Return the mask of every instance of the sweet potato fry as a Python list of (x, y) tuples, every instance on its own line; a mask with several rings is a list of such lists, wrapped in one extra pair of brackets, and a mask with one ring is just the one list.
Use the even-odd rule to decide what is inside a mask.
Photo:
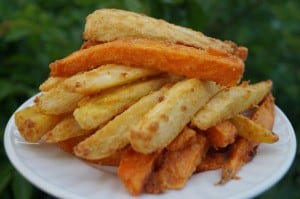
[(226, 120), (210, 128), (206, 131), (206, 135), (211, 145), (215, 148), (223, 148), (234, 142), (237, 134), (237, 130), (236, 128), (230, 121)]
[(129, 139), (132, 146), (136, 151), (147, 154), (167, 146), (183, 129), (190, 119), (200, 107), (204, 105), (209, 99), (213, 95), (221, 88), (212, 82), (201, 81), (196, 79), (189, 79), (177, 83), (170, 89), (166, 93), (163, 101), (159, 103), (152, 109), (140, 120), (138, 124), (134, 125), (130, 133)]
[(196, 172), (202, 172), (206, 171), (219, 169), (223, 168), (223, 167), (225, 163), (225, 154), (221, 152), (216, 152), (214, 153), (207, 153), (205, 157), (196, 168)]
[(200, 109), (192, 119), (192, 124), (202, 130), (205, 130), (215, 125), (220, 122), (233, 117), (235, 115), (246, 110), (252, 106), (257, 105), (270, 91), (273, 83), (269, 80), (267, 81), (263, 81), (255, 84), (249, 85), (245, 83), (241, 85), (228, 88), (229, 89), (224, 89), (217, 94), (201, 109)]
[(144, 189), (144, 187), (149, 177), (152, 172), (156, 162), (161, 153), (161, 150), (148, 154), (144, 154), (134, 151), (130, 146), (124, 153), (122, 156), (119, 168), (118, 169), (118, 175), (129, 192), (133, 195), (137, 195), (141, 194)]
[(268, 143), (270, 144), (275, 142), (278, 141), (279, 137), (274, 133), (268, 129), (256, 123), (252, 120), (244, 116), (239, 114), (239, 115), (234, 116), (230, 121), (235, 125), (237, 129), (237, 133), (241, 136), (251, 141), (255, 142), (264, 143)]
[(79, 124), (81, 128), (86, 129), (92, 129), (96, 128), (100, 125), (106, 123), (116, 115), (122, 112), (132, 105), (142, 97), (154, 91), (159, 89), (162, 85), (168, 81), (166, 78), (155, 78), (155, 79), (138, 82), (107, 90), (95, 96), (89, 96), (85, 98), (79, 103), (79, 107), (75, 110), (73, 114), (76, 120)]
[(84, 96), (81, 94), (70, 92), (66, 90), (59, 86), (58, 86), (46, 92), (44, 92), (34, 100), (37, 106), (42, 113), (54, 115), (69, 113), (71, 112), (77, 107), (78, 103)]
[(114, 9), (102, 9), (94, 12), (87, 17), (83, 36), (85, 40), (100, 41), (105, 42), (127, 37), (136, 38), (145, 38), (157, 40), (167, 40), (173, 43), (179, 43), (198, 48), (203, 49), (213, 48), (223, 52), (239, 55), (242, 59), (246, 59), (247, 55), (247, 49), (243, 47), (237, 47), (237, 45), (232, 42), (223, 42), (219, 40), (205, 36), (203, 33), (194, 31), (190, 29), (174, 25), (162, 20), (160, 20), (143, 15), (127, 11)]
[(157, 70), (183, 75), (190, 77), (194, 77), (206, 80), (214, 81), (224, 85), (235, 85), (242, 77), (244, 70), (244, 62), (235, 56), (217, 52), (211, 49), (205, 50), (196, 49), (191, 47), (159, 41), (143, 39), (120, 39), (111, 42), (89, 47), (89, 48), (77, 51), (66, 57), (50, 64), (51, 76), (69, 76), (79, 72), (88, 70), (106, 64), (120, 64)]
[[(160, 193), (165, 191), (169, 189), (179, 189), (183, 188), (187, 181), (195, 171), (197, 166), (202, 159), (206, 153), (207, 147), (207, 139), (202, 135), (198, 135), (194, 134), (194, 139), (185, 140), (188, 141), (184, 143), (180, 142), (183, 146), (179, 147), (177, 151), (167, 151), (164, 156), (163, 162), (159, 168), (157, 172), (152, 175), (149, 181), (146, 185), (146, 192), (151, 193)], [(185, 133), (185, 131), (182, 132)]]
[(82, 129), (72, 115), (70, 115), (59, 122), (53, 129), (49, 131), (42, 137), (42, 141), (46, 142), (47, 143), (54, 143), (69, 139), (69, 138), (76, 137), (82, 135), (89, 134), (94, 130), (86, 130)]
[(47, 115), (39, 112), (38, 108), (34, 105), (29, 107), (28, 107), (18, 111), (15, 114), (15, 122), (18, 129), (21, 134), (26, 141), (31, 142), (35, 142), (39, 141), (41, 137), (55, 126), (63, 117), (64, 116), (58, 115)]
[(161, 73), (162, 72), (148, 69), (136, 68), (127, 66), (112, 64), (108, 64), (110, 65), (101, 66), (93, 70), (82, 73), (77, 74), (69, 78), (63, 82), (63, 87), (71, 92), (75, 92), (83, 94), (88, 95), (94, 94), (99, 92), (102, 90), (132, 82), (132, 81), (151, 76)]
[[(231, 179), (236, 177), (236, 175), (240, 169), (245, 163), (249, 162), (256, 153), (256, 150), (259, 144), (259, 143), (248, 140), (242, 137), (239, 137), (230, 150), (228, 160), (225, 164), (222, 169), (222, 174), (220, 184), (223, 184), (227, 182)], [(263, 127), (270, 130), (274, 127), (270, 125), (274, 123), (274, 100), (271, 94), (268, 94), (262, 102), (260, 106), (259, 106), (251, 117), (251, 119), (259, 124)], [(265, 120), (264, 117), (268, 117), (270, 119)]]
[(148, 111), (160, 101), (167, 89), (165, 86), (161, 89), (142, 98), (137, 102), (130, 107), (125, 111), (106, 124), (103, 128), (101, 128), (94, 134), (85, 140), (75, 147), (75, 154), (80, 157), (87, 159), (100, 159), (109, 156), (129, 144), (128, 134), (130, 129), (132, 125), (136, 124)]

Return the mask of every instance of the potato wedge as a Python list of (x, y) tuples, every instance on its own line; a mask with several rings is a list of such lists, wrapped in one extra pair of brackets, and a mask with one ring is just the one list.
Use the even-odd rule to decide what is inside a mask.
[(263, 81), (252, 85), (244, 84), (237, 86), (232, 87), (225, 89), (220, 92), (215, 96), (201, 109), (200, 109), (192, 119), (192, 124), (202, 130), (205, 130), (211, 127), (224, 120), (231, 118), (235, 115), (239, 113), (244, 111), (250, 107), (256, 105), (266, 96), (268, 92), (270, 92), (273, 83), (269, 80), (267, 81)]
[(63, 87), (71, 92), (75, 92), (87, 95), (98, 93), (99, 91), (116, 86), (122, 85), (136, 80), (161, 73), (160, 71), (132, 67), (128, 66), (112, 64), (108, 64), (110, 65), (101, 66), (95, 69), (82, 73), (77, 74), (69, 78), (63, 82)]
[(142, 97), (154, 91), (159, 89), (162, 85), (168, 81), (166, 78), (157, 78), (155, 79), (138, 82), (107, 90), (95, 96), (85, 98), (79, 103), (79, 107), (75, 110), (73, 114), (76, 120), (83, 129), (92, 129), (96, 128), (100, 125), (106, 123), (116, 115), (122, 112), (132, 105)]
[(87, 159), (100, 159), (109, 156), (124, 147), (129, 144), (128, 134), (131, 126), (135, 124), (153, 107), (162, 99), (164, 93), (166, 92), (167, 88), (163, 86), (163, 88), (144, 97), (130, 107), (125, 111), (106, 124), (103, 128), (101, 128), (94, 134), (90, 137), (77, 145), (75, 148), (75, 154), (80, 157)]
[(264, 143), (268, 143), (270, 144), (275, 142), (279, 140), (279, 137), (274, 133), (268, 129), (256, 123), (250, 119), (244, 116), (239, 114), (239, 115), (234, 116), (230, 121), (235, 125), (237, 129), (237, 133), (241, 136), (251, 141), (255, 142)]
[(93, 130), (86, 130), (82, 129), (74, 118), (73, 115), (70, 115), (59, 122), (53, 129), (49, 131), (42, 137), (42, 141), (46, 142), (47, 143), (55, 143), (66, 140), (70, 138), (75, 137), (82, 135), (90, 134)]
[(64, 81), (67, 78), (59, 77), (50, 77), (40, 85), (39, 88), (40, 91), (48, 91), (53, 88), (57, 87), (60, 83)]
[(54, 127), (63, 117), (64, 116), (58, 115), (47, 115), (39, 112), (38, 108), (34, 105), (33, 106), (27, 107), (23, 109), (16, 112), (14, 118), (15, 116), (15, 122), (18, 129), (20, 133), (26, 141), (31, 142), (36, 142), (40, 140), (42, 136)]
[(130, 133), (129, 139), (132, 146), (136, 151), (147, 154), (167, 146), (182, 130), (190, 120), (191, 118), (209, 99), (213, 95), (221, 88), (212, 82), (202, 81), (195, 79), (187, 79), (189, 80), (184, 80), (177, 83), (170, 89), (166, 93), (163, 101), (159, 103), (142, 118), (137, 125), (134, 125)]
[(81, 94), (70, 92), (66, 90), (59, 86), (58, 86), (46, 92), (44, 92), (39, 96), (35, 99), (35, 102), (40, 111), (45, 114), (58, 115), (72, 112), (72, 111), (77, 107), (78, 103), (84, 96)]

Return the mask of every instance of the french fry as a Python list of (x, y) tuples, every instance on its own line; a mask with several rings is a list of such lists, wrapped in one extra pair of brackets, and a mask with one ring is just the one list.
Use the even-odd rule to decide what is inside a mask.
[(160, 20), (143, 15), (122, 10), (112, 9), (101, 9), (94, 12), (87, 17), (83, 36), (85, 40), (105, 42), (127, 37), (146, 38), (157, 40), (167, 40), (173, 43), (180, 43), (202, 49), (214, 48), (222, 52), (239, 55), (238, 56), (245, 60), (247, 56), (247, 49), (244, 47), (239, 47), (232, 42), (224, 42), (204, 35), (203, 33), (194, 31), (190, 29), (174, 25), (162, 20)]
[(123, 153), (121, 160), (120, 165), (118, 168), (118, 175), (119, 177), (122, 181), (124, 185), (131, 194), (136, 196), (137, 195), (141, 194), (148, 179), (154, 168), (155, 164), (161, 153), (161, 150), (159, 150), (149, 154), (145, 154), (139, 153), (135, 151), (130, 147)]
[(70, 92), (66, 90), (59, 86), (58, 86), (46, 92), (44, 92), (39, 96), (35, 99), (35, 102), (40, 111), (45, 114), (58, 115), (72, 112), (77, 106), (78, 103), (84, 96), (81, 94)]
[(215, 148), (223, 148), (233, 143), (237, 134), (237, 130), (236, 128), (230, 121), (226, 120), (210, 128), (206, 131), (206, 135), (211, 145)]
[(200, 109), (192, 119), (192, 124), (202, 130), (205, 130), (215, 125), (220, 122), (233, 117), (235, 115), (246, 110), (250, 107), (258, 104), (266, 95), (270, 91), (273, 83), (269, 80), (267, 81), (263, 81), (252, 85), (244, 84), (237, 86), (232, 87), (225, 89), (220, 92), (215, 96), (201, 109)]
[(125, 39), (118, 39), (110, 42), (92, 46), (86, 49), (79, 50), (60, 60), (57, 60), (50, 64), (51, 76), (70, 76), (82, 71), (86, 71), (105, 64), (112, 64), (110, 63), (129, 65), (129, 66), (145, 68), (183, 75), (188, 77), (217, 82), (223, 85), (236, 85), (240, 80), (244, 72), (244, 61), (233, 55), (220, 52), (210, 48), (206, 50), (197, 49), (183, 45), (171, 43), (164, 41), (129, 38)]
[(23, 109), (16, 112), (14, 117), (16, 125), (19, 131), (25, 140), (29, 142), (35, 142), (39, 141), (41, 137), (55, 126), (63, 117), (64, 116), (58, 115), (47, 115), (39, 112), (38, 108), (34, 105), (33, 106), (27, 107)]
[[(229, 152), (229, 156), (227, 161), (222, 169), (222, 173), (221, 177), (220, 184), (225, 184), (231, 179), (236, 177), (236, 175), (242, 166), (251, 160), (255, 156), (257, 147), (258, 147), (259, 143), (248, 140), (240, 136), (232, 146)], [(262, 102), (261, 104), (255, 111), (251, 117), (251, 119), (259, 124), (263, 127), (271, 131), (274, 120), (274, 100), (271, 94), (268, 94)], [(269, 119), (264, 119), (266, 117)]]
[(196, 168), (196, 172), (203, 172), (211, 170), (215, 170), (223, 168), (223, 167), (225, 164), (225, 154), (221, 152), (216, 152), (214, 153), (207, 153), (205, 157)]
[[(184, 146), (179, 147), (177, 151), (167, 151), (164, 155), (163, 163), (162, 163), (157, 172), (153, 174), (146, 185), (146, 192), (151, 193), (160, 193), (165, 191), (169, 189), (181, 189), (185, 185), (187, 181), (195, 171), (197, 166), (202, 159), (205, 155), (207, 150), (207, 146), (208, 142), (205, 136), (195, 133), (193, 138), (180, 143)], [(185, 133), (186, 130), (182, 132)]]
[(230, 121), (235, 125), (237, 129), (237, 133), (241, 136), (251, 141), (255, 142), (264, 143), (268, 143), (270, 144), (275, 142), (279, 139), (277, 135), (268, 129), (256, 123), (252, 120), (244, 116), (239, 114), (239, 115), (234, 116)]
[(70, 154), (74, 155), (74, 149), (73, 151), (74, 146), (75, 146), (80, 142), (87, 138), (91, 135), (91, 133), (89, 134), (85, 134), (74, 137), (72, 137), (68, 139), (61, 141), (55, 143), (55, 144), (66, 152)]
[(69, 78), (63, 82), (63, 87), (71, 92), (75, 92), (87, 95), (98, 93), (99, 91), (116, 86), (118, 86), (143, 78), (161, 73), (162, 72), (148, 69), (136, 68), (122, 65), (110, 64), (109, 65), (101, 66), (95, 69), (82, 73), (77, 74)]
[(129, 144), (128, 134), (131, 126), (135, 124), (153, 107), (162, 99), (164, 93), (166, 92), (167, 88), (163, 86), (163, 88), (146, 96), (145, 96), (122, 113), (109, 122), (102, 128), (101, 128), (94, 134), (85, 140), (75, 147), (75, 154), (80, 157), (87, 159), (100, 159), (109, 156)]
[(95, 96), (89, 96), (85, 98), (79, 103), (79, 107), (75, 110), (73, 114), (76, 120), (83, 129), (92, 129), (96, 128), (100, 125), (106, 123), (116, 115), (122, 112), (132, 105), (142, 97), (154, 91), (159, 89), (162, 85), (168, 81), (166, 78), (157, 78), (155, 79), (138, 82), (107, 90)]
[(49, 131), (42, 137), (42, 141), (46, 142), (47, 143), (54, 143), (69, 139), (69, 138), (76, 137), (82, 135), (89, 134), (94, 130), (86, 130), (82, 129), (72, 115), (70, 115), (59, 122), (54, 128)]
[(195, 113), (202, 106), (208, 101), (210, 97), (216, 93), (221, 88), (214, 83), (210, 82), (205, 82), (195, 79), (189, 79), (177, 83), (170, 89), (166, 93), (163, 101), (159, 103), (144, 116), (137, 125), (134, 125), (130, 133), (129, 139), (132, 146), (136, 151), (143, 153), (150, 153), (166, 146), (177, 136)]
[(60, 83), (64, 81), (67, 78), (59, 77), (50, 77), (40, 85), (39, 88), (40, 91), (48, 91), (53, 88), (57, 87)]

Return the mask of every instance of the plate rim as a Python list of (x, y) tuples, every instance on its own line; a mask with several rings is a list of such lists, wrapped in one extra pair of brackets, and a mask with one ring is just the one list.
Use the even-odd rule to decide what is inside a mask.
[[(4, 148), (7, 156), (10, 162), (19, 173), (31, 183), (38, 188), (43, 191), (55, 197), (62, 198), (69, 198), (80, 199), (81, 197), (76, 194), (72, 193), (60, 188), (49, 182), (28, 168), (26, 166), (18, 157), (15, 150), (13, 148), (13, 144), (11, 141), (11, 128), (15, 125), (14, 116), (16, 112), (25, 107), (29, 106), (33, 103), (33, 99), (41, 93), (37, 93), (37, 94), (31, 97), (21, 104), (11, 116), (6, 125), (4, 133)], [(258, 196), (268, 189), (272, 187), (280, 181), (288, 171), (292, 165), (294, 161), (296, 154), (297, 148), (297, 144), (295, 132), (293, 127), (287, 116), (285, 114), (276, 104), (275, 107), (276, 111), (282, 116), (286, 123), (289, 133), (290, 131), (292, 145), (290, 150), (293, 151), (287, 156), (286, 160), (280, 168), (279, 171), (280, 174), (274, 175), (269, 183), (265, 183), (261, 186), (256, 187), (250, 191), (240, 193), (235, 195), (233, 198), (245, 198)]]

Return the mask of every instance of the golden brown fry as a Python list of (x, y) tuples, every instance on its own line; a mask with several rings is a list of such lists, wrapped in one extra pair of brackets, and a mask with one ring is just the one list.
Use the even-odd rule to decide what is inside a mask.
[(220, 152), (216, 152), (214, 153), (207, 153), (205, 157), (196, 168), (196, 172), (202, 172), (211, 170), (222, 169), (225, 164), (225, 154)]
[(86, 129), (93, 129), (107, 122), (111, 119), (116, 115), (122, 112), (132, 105), (142, 97), (154, 91), (159, 89), (162, 85), (168, 81), (166, 78), (155, 78), (155, 79), (138, 82), (107, 90), (95, 96), (89, 96), (85, 98), (79, 103), (79, 107), (75, 110), (73, 114), (76, 120), (79, 124), (81, 128)]
[(203, 49), (213, 48), (226, 53), (235, 54), (245, 60), (247, 56), (247, 49), (244, 47), (238, 47), (232, 42), (223, 42), (219, 40), (205, 36), (203, 33), (194, 31), (190, 29), (174, 25), (162, 20), (160, 20), (128, 11), (113, 9), (101, 9), (95, 11), (87, 17), (83, 36), (85, 40), (98, 41), (105, 42), (127, 37), (134, 38), (145, 38), (157, 40), (166, 40), (175, 43), (179, 43), (198, 48)]
[(72, 115), (70, 115), (62, 120), (51, 130), (46, 133), (42, 138), (43, 141), (47, 143), (54, 143), (69, 139), (69, 138), (76, 137), (82, 135), (89, 134), (94, 130), (86, 130), (82, 129)]
[(80, 157), (87, 159), (100, 159), (109, 156), (129, 144), (128, 134), (131, 126), (135, 124), (154, 106), (162, 99), (164, 93), (166, 92), (167, 88), (163, 87), (162, 89), (146, 96), (142, 98), (137, 102), (130, 107), (125, 111), (106, 124), (104, 127), (99, 129), (96, 133), (77, 145), (75, 149), (75, 154)]
[[(205, 155), (207, 150), (208, 143), (206, 138), (202, 135), (196, 135), (196, 132), (193, 138), (185, 141), (188, 141), (184, 143), (180, 141), (179, 142), (183, 145), (177, 149), (179, 150), (173, 151), (168, 151), (164, 154), (164, 158), (162, 163), (157, 172), (152, 175), (149, 181), (146, 185), (146, 192), (151, 193), (160, 193), (165, 191), (168, 189), (179, 189), (183, 188), (187, 181), (195, 171), (197, 166), (202, 159)], [(184, 134), (187, 131), (183, 131)]]
[(66, 90), (59, 86), (58, 86), (46, 92), (44, 92), (34, 100), (37, 106), (42, 113), (54, 115), (69, 113), (71, 112), (77, 107), (78, 103), (84, 96), (81, 94), (70, 92)]
[(63, 117), (64, 116), (58, 115), (57, 116), (51, 115), (47, 115), (39, 112), (37, 107), (35, 105), (28, 107), (27, 107), (23, 109), (16, 112), (15, 115), (15, 122), (18, 129), (20, 133), (26, 141), (31, 142), (35, 142), (39, 141), (41, 137), (55, 126)]
[(202, 130), (205, 130), (215, 125), (220, 122), (233, 117), (235, 115), (246, 110), (252, 106), (256, 105), (266, 96), (268, 92), (270, 92), (273, 83), (269, 80), (267, 81), (263, 81), (255, 84), (249, 85), (245, 83), (238, 86), (231, 87), (223, 90), (218, 93), (201, 109), (200, 109), (192, 119), (192, 124)]
[(230, 121), (235, 125), (237, 129), (237, 133), (241, 136), (251, 141), (255, 142), (264, 143), (268, 143), (270, 144), (278, 141), (279, 137), (274, 133), (268, 129), (256, 123), (252, 120), (244, 116), (239, 114), (239, 115), (234, 116)]
[(191, 47), (159, 41), (143, 39), (120, 39), (114, 41), (94, 46), (75, 52), (68, 56), (60, 60), (58, 60), (50, 64), (51, 76), (69, 76), (79, 72), (88, 70), (106, 64), (120, 64), (157, 70), (183, 75), (190, 77), (194, 77), (206, 80), (214, 81), (224, 85), (235, 85), (242, 77), (244, 70), (244, 62), (235, 56), (228, 54), (221, 53), (211, 49), (205, 50), (196, 49)]
[(64, 81), (67, 78), (59, 77), (50, 77), (40, 85), (39, 88), (40, 91), (48, 91), (53, 88), (57, 87), (60, 83)]
[(87, 72), (77, 74), (69, 78), (64, 81), (62, 86), (67, 90), (71, 92), (81, 93), (82, 94), (89, 95), (97, 93), (105, 89), (126, 84), (145, 77), (157, 75), (162, 72), (148, 69), (136, 68), (122, 65), (110, 64), (109, 65), (101, 66), (97, 68), (90, 71), (85, 71)]
[(161, 150), (148, 154), (142, 154), (135, 151), (130, 147), (124, 152), (122, 156), (119, 168), (118, 169), (118, 175), (129, 192), (133, 195), (137, 195), (141, 194), (148, 179), (153, 170), (153, 169), (158, 158), (161, 153)]
[(215, 148), (223, 148), (234, 142), (237, 134), (237, 130), (236, 128), (230, 121), (226, 120), (212, 127), (207, 130), (206, 135), (211, 145)]
[(77, 144), (85, 139), (91, 135), (93, 133), (88, 133), (90, 134), (85, 134), (74, 137), (72, 137), (68, 139), (62, 141), (56, 142), (57, 146), (64, 150), (66, 152), (72, 154), (74, 154), (74, 150), (73, 149)]
[(215, 94), (220, 88), (215, 83), (202, 81), (195, 79), (188, 79), (177, 83), (171, 88), (166, 93), (163, 101), (159, 103), (142, 118), (137, 125), (134, 125), (130, 133), (129, 139), (132, 146), (136, 151), (143, 153), (150, 153), (167, 146), (183, 129), (197, 110), (207, 102), (211, 96)]

